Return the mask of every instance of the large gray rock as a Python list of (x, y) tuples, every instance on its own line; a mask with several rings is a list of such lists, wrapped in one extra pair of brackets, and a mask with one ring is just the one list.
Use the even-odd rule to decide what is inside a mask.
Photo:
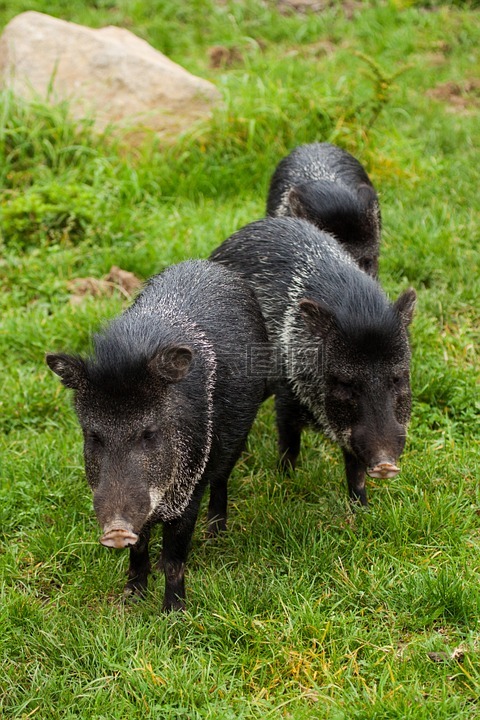
[(100, 130), (110, 123), (130, 128), (148, 128), (169, 133), (181, 131), (209, 112), (220, 97), (219, 91), (210, 83), (191, 74), (127, 30), (112, 26), (99, 29), (92, 29), (32, 11), (17, 15), (5, 28), (0, 38), (0, 82), (3, 87), (12, 89), (17, 95), (27, 99), (34, 97), (53, 102), (68, 100), (73, 118), (95, 117), (95, 126)]

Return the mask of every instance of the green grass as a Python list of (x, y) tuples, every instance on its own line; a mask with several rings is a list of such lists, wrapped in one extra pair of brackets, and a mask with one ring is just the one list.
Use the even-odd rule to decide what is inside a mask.
[[(131, 151), (112, 136), (96, 137), (88, 124), (72, 126), (65, 107), (27, 106), (4, 92), (0, 98), (0, 421), (1, 425), (0, 552), (0, 713), (2, 718), (173, 719), (325, 718), (329, 720), (464, 719), (480, 718), (480, 531), (478, 346), (479, 340), (479, 96), (472, 93), (460, 108), (427, 92), (446, 82), (463, 83), (480, 75), (478, 3), (392, 1), (355, 3), (351, 19), (338, 2), (315, 14), (280, 13), (274, 2), (257, 0), (143, 3), (130, 0), (0, 2), (0, 27), (21, 10), (35, 9), (92, 26), (120, 23), (219, 87), (225, 102), (211, 118), (169, 146), (153, 140)], [(153, 577), (146, 601), (128, 606), (120, 601), (128, 556), (101, 548), (89, 490), (84, 479), (80, 433), (68, 395), (43, 362), (46, 350), (86, 351), (92, 331), (127, 305), (123, 297), (86, 298), (79, 306), (70, 303), (69, 281), (78, 277), (103, 277), (113, 263), (143, 278), (187, 257), (204, 257), (234, 230), (263, 215), (268, 181), (278, 160), (298, 143), (330, 139), (363, 161), (380, 194), (384, 227), (380, 278), (391, 298), (412, 284), (420, 297), (412, 331), (413, 416), (399, 477), (390, 481), (370, 481), (371, 511), (353, 516), (349, 512), (339, 449), (314, 433), (305, 433), (300, 468), (286, 480), (277, 473), (273, 407), (271, 400), (261, 410), (250, 437), (249, 448), (231, 476), (229, 532), (214, 542), (204, 542), (204, 512), (196, 532), (187, 575), (188, 610), (184, 615), (162, 616), (163, 578)], [(207, 48), (217, 44), (238, 48), (241, 58), (229, 68), (210, 68)], [(436, 663), (428, 653), (444, 653)], [(449, 659), (460, 648), (461, 659)]]

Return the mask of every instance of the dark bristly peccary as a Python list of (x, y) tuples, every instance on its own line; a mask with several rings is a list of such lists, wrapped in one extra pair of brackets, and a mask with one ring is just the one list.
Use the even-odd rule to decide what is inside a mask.
[(255, 291), (260, 302), (273, 349), (272, 375), (269, 390), (275, 397), (280, 452), (284, 468), (294, 467), (299, 452), (301, 429), (310, 423), (340, 445), (343, 451), (350, 498), (366, 506), (365, 475), (384, 478), (395, 476), (399, 471), (396, 463), (403, 449), (411, 407), (409, 373), (410, 353), (407, 331), (413, 313), (416, 297), (414, 289), (407, 290), (391, 305), (378, 283), (360, 269), (334, 238), (303, 220), (291, 218), (273, 218), (254, 222), (234, 234), (212, 253), (211, 259), (241, 273)]
[(378, 261), (381, 226), (380, 209), (376, 192), (363, 166), (347, 151), (328, 143), (312, 143), (295, 148), (288, 156), (281, 160), (271, 179), (267, 203), (267, 216), (289, 216), (303, 218), (316, 225), (319, 229), (334, 235), (364, 271), (376, 278), (378, 271)]
[(94, 508), (103, 533), (100, 543), (115, 548), (131, 547), (126, 594), (144, 594), (150, 569), (148, 544), (152, 525), (163, 522), (163, 548), (161, 562), (165, 575), (164, 610), (184, 608), (184, 568), (201, 498), (207, 483), (211, 487), (208, 514), (210, 535), (225, 528), (227, 508), (227, 479), (246, 442), (247, 435), (265, 394), (266, 372), (249, 373), (246, 360), (251, 345), (264, 347), (268, 337), (255, 294), (237, 274), (207, 260), (183, 262), (151, 278), (132, 306), (114, 320), (105, 330), (94, 336), (94, 353), (90, 358), (48, 353), (45, 360), (66, 386), (75, 390), (75, 407), (84, 435), (84, 456), (87, 479), (93, 491)]

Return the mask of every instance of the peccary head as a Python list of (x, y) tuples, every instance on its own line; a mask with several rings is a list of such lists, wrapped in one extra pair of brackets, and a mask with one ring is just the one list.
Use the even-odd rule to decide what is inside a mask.
[(372, 477), (392, 477), (398, 473), (397, 460), (403, 450), (411, 408), (411, 395), (409, 377), (410, 352), (407, 334), (407, 328), (412, 318), (416, 297), (414, 290), (410, 289), (403, 293), (393, 305), (387, 305), (380, 316), (365, 317), (362, 324), (347, 311), (334, 313), (322, 303), (310, 298), (303, 298), (299, 301), (300, 313), (313, 341), (320, 344), (319, 368), (310, 367), (307, 371), (308, 379), (303, 385), (305, 400), (325, 432), (361, 462)]
[(49, 366), (61, 379), (65, 386), (75, 391), (75, 407), (84, 436), (84, 455), (86, 475), (92, 490), (95, 511), (103, 533), (100, 541), (107, 546), (119, 548), (135, 544), (143, 527), (152, 518), (166, 520), (175, 517), (189, 498), (188, 488), (182, 493), (186, 465), (197, 467), (202, 464), (203, 443), (192, 444), (191, 440), (205, 419), (191, 408), (186, 393), (181, 391), (182, 381), (191, 371), (193, 352), (191, 346), (173, 345), (160, 348), (153, 356), (130, 363), (117, 356), (115, 348), (105, 342), (102, 355), (94, 359), (87, 359), (61, 354), (47, 354), (46, 359)]
[(380, 234), (380, 212), (376, 193), (373, 187), (365, 183), (359, 184), (356, 189), (351, 189), (345, 185), (326, 180), (318, 180), (296, 185), (289, 190), (287, 202), (291, 215), (307, 220), (323, 231), (330, 233), (335, 236), (363, 270), (373, 277), (377, 277)]

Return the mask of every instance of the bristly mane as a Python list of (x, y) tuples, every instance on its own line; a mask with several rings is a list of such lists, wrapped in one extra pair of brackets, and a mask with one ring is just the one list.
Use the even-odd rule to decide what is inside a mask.
[(350, 189), (340, 184), (335, 185), (330, 181), (316, 181), (308, 185), (299, 185), (302, 191), (301, 196), (304, 207), (309, 211), (311, 221), (318, 219), (322, 220), (324, 225), (329, 226), (330, 232), (344, 234), (346, 229), (349, 238), (355, 239), (358, 234), (358, 225), (362, 217), (362, 208)]
[(336, 269), (332, 268), (332, 273), (324, 274), (322, 286), (318, 287), (314, 279), (308, 296), (317, 299), (329, 308), (334, 313), (336, 326), (346, 340), (362, 354), (380, 356), (390, 356), (396, 353), (403, 336), (401, 319), (377, 282), (364, 272), (350, 266), (342, 267)]
[(358, 295), (350, 291), (344, 299), (343, 303), (336, 316), (337, 325), (341, 333), (356, 350), (365, 355), (380, 357), (391, 357), (397, 353), (403, 335), (400, 317), (391, 305), (386, 302), (381, 302), (382, 298), (381, 294), (368, 291)]
[(149, 378), (148, 362), (164, 347), (179, 342), (180, 331), (164, 323), (160, 325), (158, 316), (136, 313), (134, 304), (128, 311), (113, 320), (109, 326), (93, 336), (93, 354), (86, 359), (86, 367), (87, 379), (95, 385), (103, 387), (107, 385), (111, 390), (114, 386), (125, 387), (140, 383)]

